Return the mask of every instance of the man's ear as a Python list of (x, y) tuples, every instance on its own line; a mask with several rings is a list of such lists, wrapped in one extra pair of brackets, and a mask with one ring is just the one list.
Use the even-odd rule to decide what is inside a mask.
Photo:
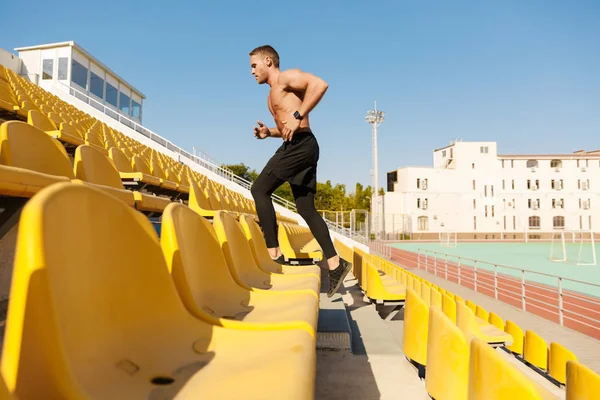
[(265, 65), (268, 67), (272, 66), (273, 63), (271, 58), (269, 56), (265, 56)]

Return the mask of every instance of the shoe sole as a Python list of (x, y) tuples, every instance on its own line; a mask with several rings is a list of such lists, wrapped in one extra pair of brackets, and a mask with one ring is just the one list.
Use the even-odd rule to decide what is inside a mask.
[(348, 262), (347, 266), (339, 280), (335, 288), (336, 289), (331, 292), (328, 292), (327, 295), (328, 298), (331, 298), (339, 289), (345, 278), (352, 268), (352, 264)]

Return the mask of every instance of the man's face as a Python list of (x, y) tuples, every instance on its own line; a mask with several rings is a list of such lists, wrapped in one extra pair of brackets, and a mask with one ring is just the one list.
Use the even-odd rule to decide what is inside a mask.
[(259, 84), (263, 84), (267, 81), (268, 73), (268, 67), (266, 63), (267, 57), (259, 54), (254, 55), (250, 56), (250, 60), (251, 72)]

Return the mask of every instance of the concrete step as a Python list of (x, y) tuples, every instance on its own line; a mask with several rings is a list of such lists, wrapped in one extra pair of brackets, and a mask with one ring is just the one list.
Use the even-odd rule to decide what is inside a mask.
[(332, 350), (352, 352), (352, 334), (349, 320), (345, 305), (341, 294), (335, 294), (332, 298), (328, 298), (326, 293), (320, 293), (320, 305), (317, 334), (317, 350)]

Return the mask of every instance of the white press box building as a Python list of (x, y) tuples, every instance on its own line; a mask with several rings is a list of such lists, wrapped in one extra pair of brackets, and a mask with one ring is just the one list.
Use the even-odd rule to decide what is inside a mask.
[(545, 154), (497, 155), (497, 142), (470, 142), (454, 141), (448, 146), (433, 150), (433, 167), (406, 167), (387, 173), (387, 192), (375, 202), (372, 232), (382, 232), (391, 237), (407, 232), (415, 238), (437, 238), (440, 232), (456, 232), (459, 238), (523, 238), (525, 234), (543, 237), (560, 230), (593, 231), (600, 227), (600, 151), (579, 151), (569, 154)]

